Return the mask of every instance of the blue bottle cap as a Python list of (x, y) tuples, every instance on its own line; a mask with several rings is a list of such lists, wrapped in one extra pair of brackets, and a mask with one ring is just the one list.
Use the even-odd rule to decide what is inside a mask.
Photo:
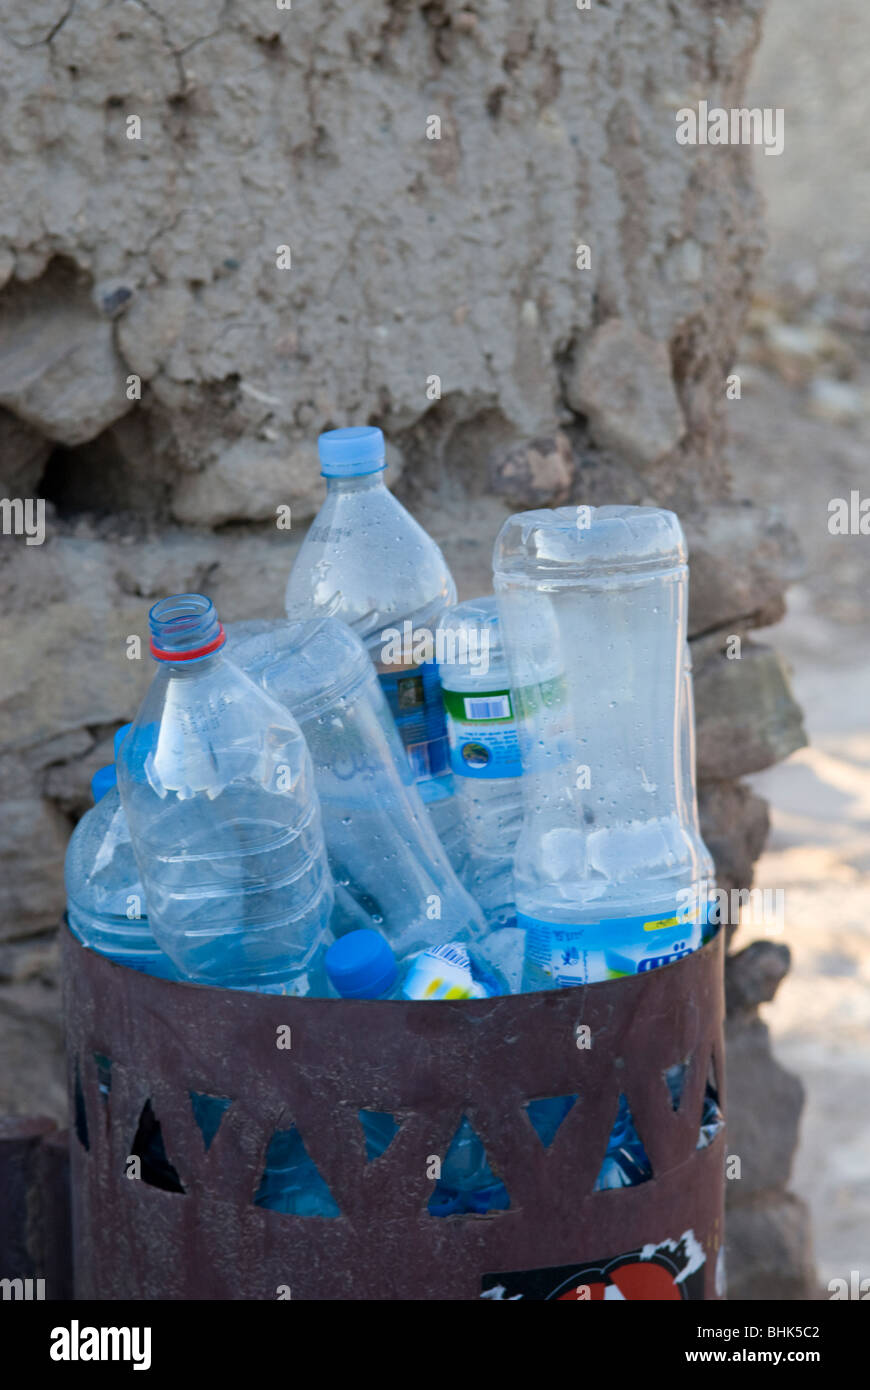
[(128, 722), (121, 726), (115, 733), (113, 744), (115, 761), (117, 761), (118, 755), (122, 744), (128, 732), (132, 727), (132, 723)]
[(365, 928), (353, 931), (336, 940), (327, 951), (325, 959), (326, 970), (333, 987), (343, 998), (377, 998), (387, 993), (395, 982), (397, 971), (394, 953), (385, 938), (377, 930)]
[(116, 771), (113, 763), (97, 770), (91, 781), (91, 789), (95, 804), (116, 784)]
[(322, 476), (347, 477), (360, 476), (379, 471), (385, 467), (385, 446), (382, 431), (376, 427), (367, 426), (332, 430), (322, 433), (317, 441)]

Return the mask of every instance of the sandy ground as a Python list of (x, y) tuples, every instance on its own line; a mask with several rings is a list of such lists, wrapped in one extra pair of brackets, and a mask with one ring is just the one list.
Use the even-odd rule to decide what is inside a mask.
[[(812, 1207), (817, 1262), (823, 1284), (854, 1269), (870, 1278), (870, 601), (870, 536), (830, 535), (828, 502), (856, 490), (870, 498), (870, 251), (866, 239), (870, 201), (870, 168), (866, 138), (870, 99), (866, 77), (870, 40), (870, 11), (863, 0), (773, 0), (749, 96), (754, 104), (781, 106), (786, 112), (786, 147), (781, 158), (755, 157), (756, 174), (767, 199), (770, 248), (760, 282), (754, 332), (747, 337), (747, 389), (734, 414), (734, 470), (739, 492), (778, 506), (802, 539), (806, 574), (790, 592), (787, 620), (764, 635), (792, 664), (795, 692), (804, 709), (811, 746), (753, 781), (773, 806), (773, 831), (755, 882), (785, 891), (785, 940), (793, 952), (793, 972), (765, 1013), (780, 1061), (802, 1077), (808, 1098), (792, 1185)], [(742, 926), (738, 945), (771, 932)]]

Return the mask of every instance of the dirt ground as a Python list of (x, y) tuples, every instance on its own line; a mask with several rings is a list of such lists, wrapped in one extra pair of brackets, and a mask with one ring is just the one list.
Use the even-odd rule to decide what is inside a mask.
[[(755, 882), (785, 891), (785, 940), (793, 953), (793, 971), (766, 1012), (779, 1059), (804, 1080), (807, 1101), (793, 1186), (810, 1203), (821, 1283), (856, 1270), (870, 1277), (870, 623), (870, 535), (831, 535), (828, 504), (835, 498), (870, 497), (870, 246), (861, 240), (870, 221), (870, 166), (865, 135), (870, 108), (866, 71), (870, 42), (870, 14), (863, 0), (829, 0), (822, 14), (815, 0), (772, 0), (763, 44), (754, 72), (749, 103), (785, 109), (785, 150), (779, 159), (755, 154), (755, 172), (767, 199), (770, 246), (744, 347), (744, 399), (734, 403), (732, 457), (738, 492), (778, 506), (802, 540), (806, 572), (790, 593), (788, 618), (765, 635), (789, 660), (812, 745), (754, 781), (773, 806), (773, 831)], [(771, 932), (742, 926), (738, 945)]]

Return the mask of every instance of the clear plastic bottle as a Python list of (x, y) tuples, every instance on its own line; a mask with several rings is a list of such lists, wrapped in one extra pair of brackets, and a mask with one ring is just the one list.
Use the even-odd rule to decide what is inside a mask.
[(332, 616), (295, 622), (279, 622), (230, 632), (230, 654), (249, 675), (292, 712), (303, 732), (311, 754), (329, 858), (335, 882), (355, 903), (358, 920), (347, 925), (360, 926), (359, 914), (385, 934), (399, 959), (449, 938), (468, 942), (480, 940), (486, 929), (480, 907), (457, 880), (424, 807), (374, 668), (360, 639), (344, 622)]
[(224, 655), (225, 634), (209, 598), (187, 593), (158, 602), (150, 611), (151, 649), (159, 667), (118, 758), (119, 787), (147, 900), (154, 937), (185, 975), (209, 984), (297, 993), (325, 993), (322, 959), (330, 939), (328, 927), (333, 895), (310, 759), (301, 731), (289, 711), (270, 697)]
[[(494, 571), (511, 685), (518, 698), (525, 812), (513, 865), (519, 922), (526, 928), (525, 990), (584, 983), (648, 970), (686, 955), (700, 945), (705, 851), (686, 803), (681, 730), (688, 571), (682, 530), (674, 513), (654, 508), (621, 506), (530, 511), (511, 517), (502, 528), (494, 551)], [(547, 691), (540, 682), (540, 645), (544, 641), (558, 657), (561, 678)]]
[(497, 602), (493, 595), (459, 603), (443, 615), (437, 636), (437, 655), (447, 721), (450, 761), (466, 854), (462, 879), (483, 909), (492, 928), (516, 925), (513, 883), (513, 853), (522, 822), (521, 767), (516, 722), (499, 630)]
[(385, 449), (382, 432), (373, 426), (325, 431), (318, 440), (322, 474), (327, 478), (327, 498), (310, 527), (290, 573), (286, 591), (286, 607), (289, 618), (334, 615), (340, 617), (361, 637), (372, 659), (425, 802), (434, 806), (439, 829), (449, 834), (453, 822), (445, 722), (436, 665), (432, 659), (435, 628), (444, 609), (456, 601), (456, 587), (440, 548), (387, 488), (384, 481)]
[(508, 992), (504, 982), (477, 954), (458, 942), (448, 942), (417, 953), (405, 961), (399, 961), (386, 938), (376, 929), (362, 929), (350, 932), (333, 943), (326, 955), (326, 971), (333, 990), (340, 998), (399, 999), (427, 1002), (446, 999), (473, 999), (493, 997)]
[[(65, 863), (68, 926), (75, 936), (84, 945), (127, 967), (167, 979), (179, 978), (174, 964), (157, 945), (149, 924), (145, 901), (124, 812), (120, 802), (114, 764), (99, 769), (91, 781), (95, 804), (78, 823), (69, 842)], [(124, 725), (115, 736), (116, 754), (131, 725)]]

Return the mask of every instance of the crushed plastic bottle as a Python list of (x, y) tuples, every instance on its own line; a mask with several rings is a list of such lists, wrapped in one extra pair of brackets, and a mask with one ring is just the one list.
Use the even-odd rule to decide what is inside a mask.
[(339, 618), (271, 623), (255, 631), (230, 632), (230, 652), (247, 673), (296, 716), (310, 750), (330, 862), (335, 880), (356, 904), (357, 927), (361, 917), (384, 933), (399, 959), (449, 938), (470, 943), (482, 939), (486, 926), (479, 906), (456, 878), (419, 795), (382, 690), (361, 639)]

